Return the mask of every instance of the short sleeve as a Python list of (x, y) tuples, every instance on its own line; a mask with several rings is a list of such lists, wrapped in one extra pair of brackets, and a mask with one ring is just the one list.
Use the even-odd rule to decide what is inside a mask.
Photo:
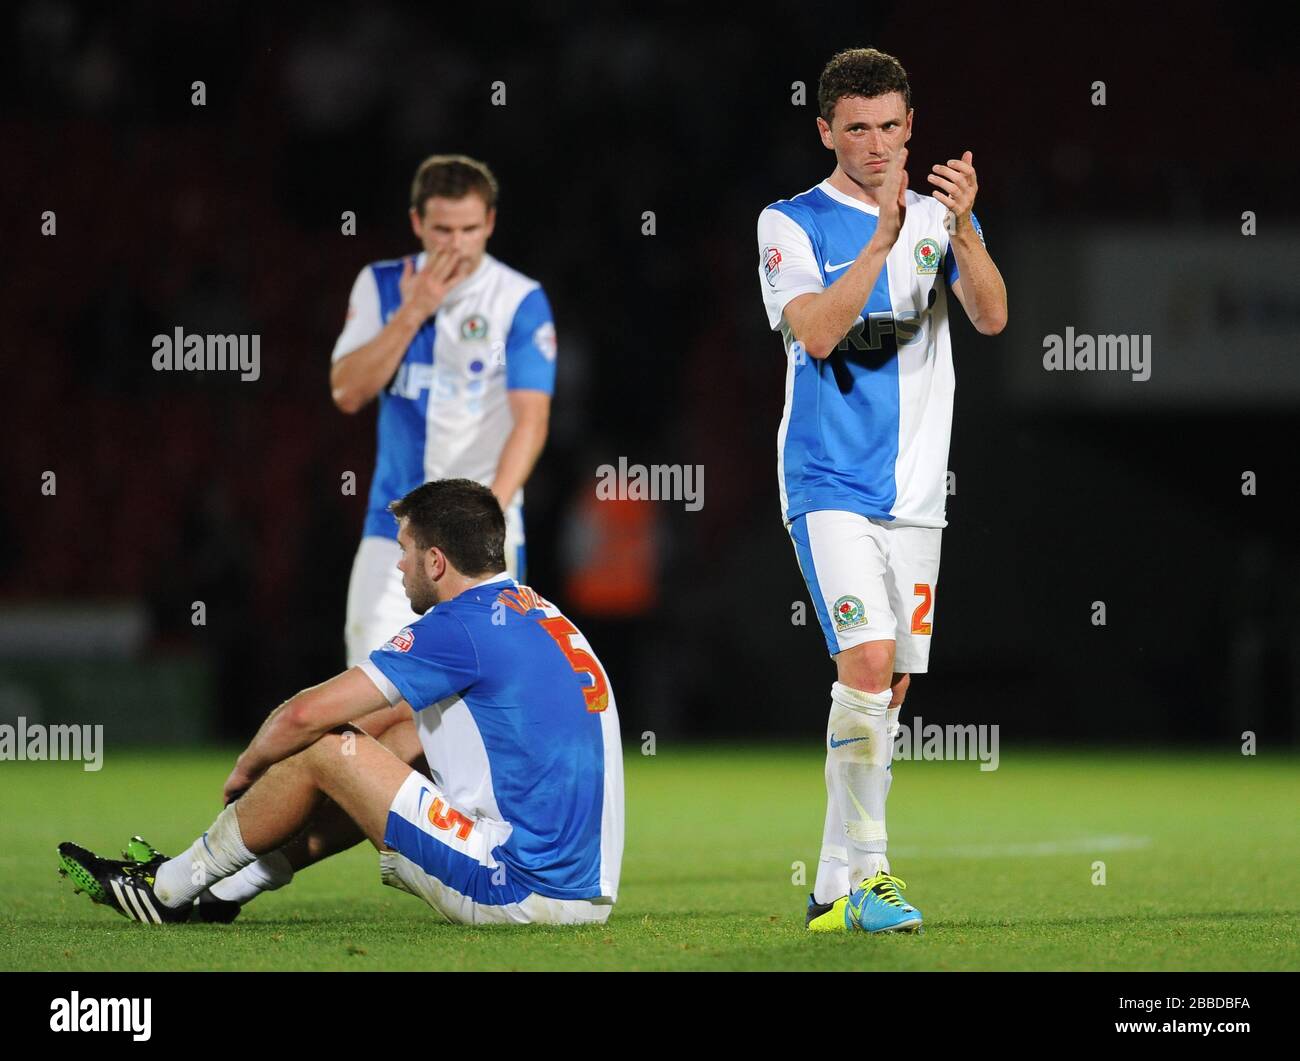
[(479, 672), (477, 652), (463, 623), (453, 615), (435, 609), (418, 622), (394, 635), (382, 648), (371, 653), (368, 660), (416, 711), (466, 690), (478, 680)]
[(757, 231), (760, 254), (758, 271), (770, 328), (779, 328), (786, 305), (798, 295), (818, 292), (824, 289), (821, 271), (808, 234), (800, 224), (782, 211), (769, 207), (760, 214)]
[[(946, 279), (949, 289), (960, 276), (954, 252), (949, 244), (944, 261)], [(983, 246), (985, 242), (981, 226), (972, 210), (971, 215), (972, 224)]]
[(556, 368), (557, 343), (551, 308), (543, 290), (538, 286), (522, 300), (517, 309), (507, 336), (505, 353), (507, 390), (528, 389), (553, 394)]
[(379, 293), (376, 279), (370, 267), (365, 267), (358, 276), (352, 288), (344, 327), (335, 344), (331, 359), (333, 363), (375, 338), (382, 329), (383, 323), (381, 319)]

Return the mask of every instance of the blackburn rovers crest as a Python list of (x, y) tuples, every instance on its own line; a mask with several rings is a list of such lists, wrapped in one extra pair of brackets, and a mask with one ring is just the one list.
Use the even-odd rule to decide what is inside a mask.
[(861, 627), (867, 623), (867, 617), (863, 602), (855, 596), (845, 595), (835, 601), (832, 611), (837, 629), (842, 631)]
[(920, 240), (915, 247), (914, 254), (917, 265), (917, 274), (922, 275), (932, 275), (937, 274), (941, 258), (937, 241), (929, 237)]

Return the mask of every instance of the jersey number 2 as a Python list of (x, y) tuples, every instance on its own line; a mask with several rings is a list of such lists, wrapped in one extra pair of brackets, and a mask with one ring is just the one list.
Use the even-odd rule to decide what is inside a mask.
[(929, 584), (914, 584), (914, 593), (924, 598), (914, 611), (912, 618), (911, 633), (921, 635), (931, 635), (931, 623), (926, 620), (932, 606), (932, 590)]
[(609, 697), (607, 678), (595, 657), (585, 650), (574, 645), (570, 638), (579, 632), (568, 619), (562, 615), (538, 620), (540, 624), (559, 646), (574, 671), (579, 674), (591, 674), (592, 684), (582, 688), (588, 712), (600, 712), (607, 709)]

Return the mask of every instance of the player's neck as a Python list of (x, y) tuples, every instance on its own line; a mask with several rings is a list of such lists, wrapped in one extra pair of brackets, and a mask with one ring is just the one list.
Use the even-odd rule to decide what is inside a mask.
[(443, 594), (440, 603), (448, 601), (477, 586), (494, 581), (501, 577), (499, 574), (469, 577), (456, 572), (449, 572), (443, 579), (444, 584), (439, 587)]
[(879, 203), (871, 190), (853, 180), (838, 165), (827, 181), (832, 187), (843, 194), (878, 209)]

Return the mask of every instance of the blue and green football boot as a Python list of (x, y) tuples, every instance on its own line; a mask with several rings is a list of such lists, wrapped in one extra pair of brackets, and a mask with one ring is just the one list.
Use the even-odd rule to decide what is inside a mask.
[(873, 933), (891, 931), (920, 932), (922, 920), (920, 912), (900, 897), (899, 890), (907, 886), (901, 879), (885, 873), (879, 873), (873, 877), (864, 880), (857, 890), (828, 904), (817, 903), (811, 893), (808, 898), (805, 926), (808, 931), (821, 932), (851, 931), (858, 930)]

